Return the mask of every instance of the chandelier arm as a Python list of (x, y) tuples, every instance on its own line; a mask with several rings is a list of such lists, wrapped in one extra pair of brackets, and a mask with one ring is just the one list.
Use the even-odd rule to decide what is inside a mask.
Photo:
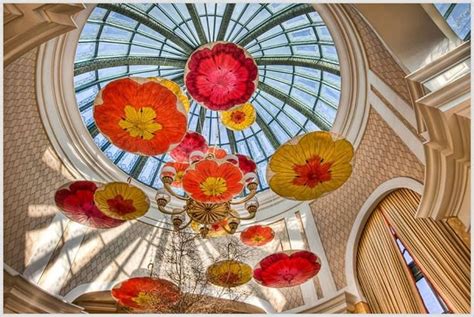
[(170, 185), (166, 183), (164, 183), (164, 187), (168, 193), (169, 193), (173, 196), (181, 200), (186, 201), (187, 199), (187, 198), (174, 192)]
[[(240, 215), (233, 213), (232, 212), (233, 217), (239, 220), (250, 220), (254, 218), (255, 218), (256, 214), (257, 213), (250, 213), (249, 216), (247, 216), (241, 217)], [(226, 228), (224, 227), (223, 227), (224, 229)]]
[(159, 211), (165, 214), (172, 215), (176, 215), (181, 214), (186, 210), (184, 209), (180, 210), (182, 211), (176, 212), (165, 210), (167, 209), (163, 206), (159, 205), (158, 206)]
[(254, 197), (256, 196), (257, 190), (255, 189), (250, 192), (249, 195), (238, 201), (230, 201), (230, 204), (233, 205), (237, 205), (242, 204), (248, 201)]
[(224, 226), (222, 226), (223, 230), (227, 233), (229, 234), (233, 234), (235, 233), (230, 230), (226, 229), (226, 227)]
[[(190, 220), (184, 225), (185, 226), (179, 227), (176, 229), (180, 231), (186, 228), (191, 224), (193, 220), (190, 218)], [(191, 241), (189, 240), (193, 240), (191, 239), (186, 241), (186, 242)]]

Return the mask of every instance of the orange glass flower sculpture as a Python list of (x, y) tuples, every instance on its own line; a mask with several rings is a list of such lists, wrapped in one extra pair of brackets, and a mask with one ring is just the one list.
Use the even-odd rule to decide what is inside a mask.
[(94, 119), (98, 129), (105, 136), (115, 145), (125, 151), (150, 156), (161, 154), (169, 151), (181, 142), (187, 130), (187, 115), (183, 105), (171, 90), (155, 80), (134, 77), (115, 80), (109, 83), (98, 93), (94, 103)]
[(228, 288), (232, 287), (236, 287), (245, 284), (251, 280), (252, 276), (252, 268), (248, 265), (242, 262), (234, 260), (224, 260), (215, 263), (207, 268), (207, 276), (209, 281), (213, 284), (219, 286)]
[(269, 186), (274, 192), (283, 197), (290, 199), (303, 201), (315, 199), (338, 188), (345, 183), (352, 173), (352, 168), (351, 161), (353, 157), (353, 147), (346, 139), (335, 139), (330, 132), (321, 131), (313, 132), (294, 138), (278, 148), (271, 158), (267, 168), (267, 178)]
[(241, 232), (240, 237), (241, 241), (246, 245), (256, 247), (265, 245), (270, 242), (274, 239), (274, 232), (271, 227), (267, 226), (258, 225), (254, 225), (247, 228)]
[(319, 258), (314, 253), (307, 251), (288, 251), (286, 252), (274, 253), (261, 260), (254, 270), (253, 275), (254, 279), (261, 285), (274, 288), (280, 288), (297, 286), (307, 281), (316, 275), (320, 270), (321, 266)]
[(108, 217), (99, 210), (95, 204), (94, 199), (94, 194), (98, 186), (103, 185), (89, 181), (76, 181), (65, 184), (58, 189), (55, 194), (55, 202), (57, 206), (63, 213), (66, 216), (73, 221), (94, 228), (103, 229), (116, 227), (124, 223), (124, 221)]
[[(161, 177), (165, 176), (169, 176), (174, 178), (173, 182), (171, 185), (175, 187), (181, 188), (182, 186), (182, 179), (189, 165), (188, 163), (168, 162), (166, 163), (165, 163), (162, 170)], [(175, 171), (172, 173), (166, 171), (166, 167), (171, 167)]]
[(227, 156), (227, 152), (226, 150), (219, 147), (214, 146), (210, 146), (212, 147), (209, 147), (207, 153), (209, 154), (213, 154), (215, 158), (220, 159), (222, 159), (226, 157)]
[(204, 159), (190, 165), (183, 178), (183, 188), (188, 195), (194, 200), (206, 203), (221, 203), (229, 201), (243, 190), (244, 186), (243, 179), (243, 175), (238, 166), (224, 160), (210, 159)]
[(190, 154), (195, 151), (199, 151), (205, 154), (208, 150), (208, 145), (206, 139), (200, 134), (196, 132), (187, 132), (180, 144), (170, 152), (170, 156), (177, 162), (188, 162)]
[(215, 42), (204, 45), (200, 47), (192, 53), (187, 62), (185, 69), (184, 81), (188, 92), (194, 100), (211, 110), (220, 111), (225, 111), (248, 101), (256, 89), (258, 80), (258, 69), (256, 64), (252, 57), (241, 47), (233, 43), (221, 42)]
[(126, 307), (135, 312), (167, 312), (171, 306), (179, 301), (181, 294), (179, 288), (173, 283), (167, 280), (163, 279), (148, 277), (135, 277), (121, 282), (114, 286), (111, 291), (112, 296), (120, 306)]
[(111, 182), (97, 189), (94, 195), (94, 201), (101, 212), (112, 218), (122, 220), (131, 220), (143, 216), (148, 211), (150, 204), (147, 196), (141, 189), (127, 183), (119, 182)]
[(248, 102), (246, 103), (227, 111), (223, 111), (220, 118), (223, 125), (229, 129), (236, 131), (240, 131), (245, 129), (249, 127), (255, 122), (256, 118), (256, 113), (255, 109), (251, 103)]

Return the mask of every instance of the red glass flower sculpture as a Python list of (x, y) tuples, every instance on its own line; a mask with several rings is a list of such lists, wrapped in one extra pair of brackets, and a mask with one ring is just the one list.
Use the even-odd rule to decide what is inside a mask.
[(267, 226), (258, 225), (254, 225), (247, 228), (241, 232), (240, 238), (243, 243), (249, 246), (255, 247), (258, 246), (262, 246), (268, 243), (274, 239), (274, 232), (271, 227)]
[(173, 283), (167, 280), (163, 279), (148, 277), (135, 277), (121, 282), (114, 286), (111, 291), (112, 297), (117, 301), (119, 305), (126, 307), (136, 312), (167, 312), (169, 308), (179, 300), (181, 294), (179, 288)]
[(204, 153), (208, 152), (208, 147), (206, 139), (200, 134), (196, 132), (187, 132), (180, 144), (170, 152), (170, 156), (177, 162), (188, 162), (190, 154), (195, 151), (200, 151)]
[[(173, 178), (173, 182), (171, 185), (178, 188), (182, 187), (182, 179), (184, 175), (186, 170), (189, 166), (189, 164), (188, 163), (168, 162), (166, 163), (165, 163), (162, 171), (161, 176), (169, 176)], [(175, 171), (173, 173), (165, 171), (167, 167), (171, 167)]]
[(55, 202), (58, 208), (71, 220), (90, 227), (101, 229), (112, 228), (124, 223), (124, 221), (112, 218), (107, 216), (100, 211), (95, 204), (94, 199), (94, 194), (99, 184), (89, 181), (75, 181), (62, 186), (55, 192)]
[(189, 94), (199, 103), (210, 110), (221, 111), (229, 110), (234, 107), (247, 102), (256, 89), (258, 80), (258, 71), (256, 63), (250, 55), (241, 47), (233, 43), (221, 42), (214, 42), (202, 46), (195, 51), (188, 59), (185, 70), (185, 83)]
[(136, 153), (142, 155), (153, 156), (167, 152), (181, 142), (187, 130), (187, 115), (183, 105), (172, 91), (155, 80), (135, 77), (117, 79), (109, 83), (98, 93), (94, 103), (94, 119), (98, 129), (103, 134), (115, 145), (125, 151)]
[(238, 159), (239, 168), (241, 169), (244, 175), (248, 173), (255, 173), (257, 168), (257, 166), (255, 162), (252, 159), (245, 155), (240, 154), (236, 154), (236, 155)]
[(253, 277), (261, 285), (274, 288), (290, 287), (300, 285), (316, 275), (320, 270), (321, 266), (319, 258), (314, 253), (307, 251), (291, 251), (287, 252), (274, 253), (261, 260), (254, 270)]
[(240, 194), (244, 187), (243, 180), (243, 174), (237, 166), (224, 160), (210, 159), (204, 159), (195, 163), (191, 164), (183, 177), (183, 188), (188, 195), (193, 199), (200, 202), (209, 203), (221, 203), (229, 201), (236, 195)]

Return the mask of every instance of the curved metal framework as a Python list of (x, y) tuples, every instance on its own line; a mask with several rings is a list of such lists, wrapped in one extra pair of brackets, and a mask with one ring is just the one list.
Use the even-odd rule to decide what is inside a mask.
[(184, 87), (183, 78), (185, 62), (194, 49), (205, 43), (221, 40), (237, 43), (243, 46), (256, 60), (259, 70), (259, 85), (251, 100), (257, 111), (257, 121), (249, 128), (240, 132), (230, 131), (220, 124), (218, 112), (207, 110), (192, 100), (189, 116), (189, 129), (202, 133), (210, 144), (216, 144), (231, 153), (242, 153), (250, 156), (257, 162), (259, 179), (259, 191), (269, 188), (264, 177), (268, 159), (279, 145), (299, 134), (316, 130), (329, 130), (334, 122), (340, 98), (340, 74), (337, 53), (328, 30), (320, 17), (310, 4), (227, 4), (223, 3), (205, 4), (162, 3), (152, 4), (108, 4), (98, 4), (91, 15), (83, 30), (76, 50), (74, 80), (77, 101), (83, 120), (95, 142), (105, 155), (126, 173), (141, 182), (154, 188), (161, 188), (163, 185), (158, 175), (163, 162), (170, 160), (169, 156), (143, 157), (122, 151), (108, 142), (106, 138), (97, 131), (92, 114), (92, 106), (95, 96), (102, 87), (112, 80), (126, 76), (165, 77), (175, 81)]

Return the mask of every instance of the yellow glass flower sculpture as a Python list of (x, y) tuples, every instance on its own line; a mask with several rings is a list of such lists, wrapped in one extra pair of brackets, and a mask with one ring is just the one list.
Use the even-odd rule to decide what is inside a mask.
[(270, 160), (267, 169), (267, 178), (270, 188), (276, 193), (281, 196), (289, 199), (302, 201), (315, 199), (338, 188), (346, 182), (352, 172), (352, 168), (351, 161), (353, 157), (353, 148), (350, 142), (344, 139), (336, 139), (330, 132), (322, 131), (313, 132), (294, 138), (278, 148)]
[(248, 265), (242, 262), (234, 260), (224, 260), (215, 263), (207, 268), (207, 276), (210, 282), (215, 285), (228, 288), (233, 287), (239, 286), (245, 284), (251, 280), (252, 276), (252, 268)]
[(240, 106), (228, 111), (223, 111), (221, 114), (221, 123), (229, 129), (236, 131), (240, 131), (246, 129), (254, 123), (256, 119), (256, 112), (254, 107), (251, 103), (247, 102), (247, 103), (240, 105)]
[(122, 220), (131, 220), (144, 215), (148, 210), (150, 205), (149, 200), (145, 193), (139, 188), (127, 183), (119, 182), (111, 182), (97, 189), (94, 194), (94, 201), (99, 210), (106, 215), (112, 218)]

